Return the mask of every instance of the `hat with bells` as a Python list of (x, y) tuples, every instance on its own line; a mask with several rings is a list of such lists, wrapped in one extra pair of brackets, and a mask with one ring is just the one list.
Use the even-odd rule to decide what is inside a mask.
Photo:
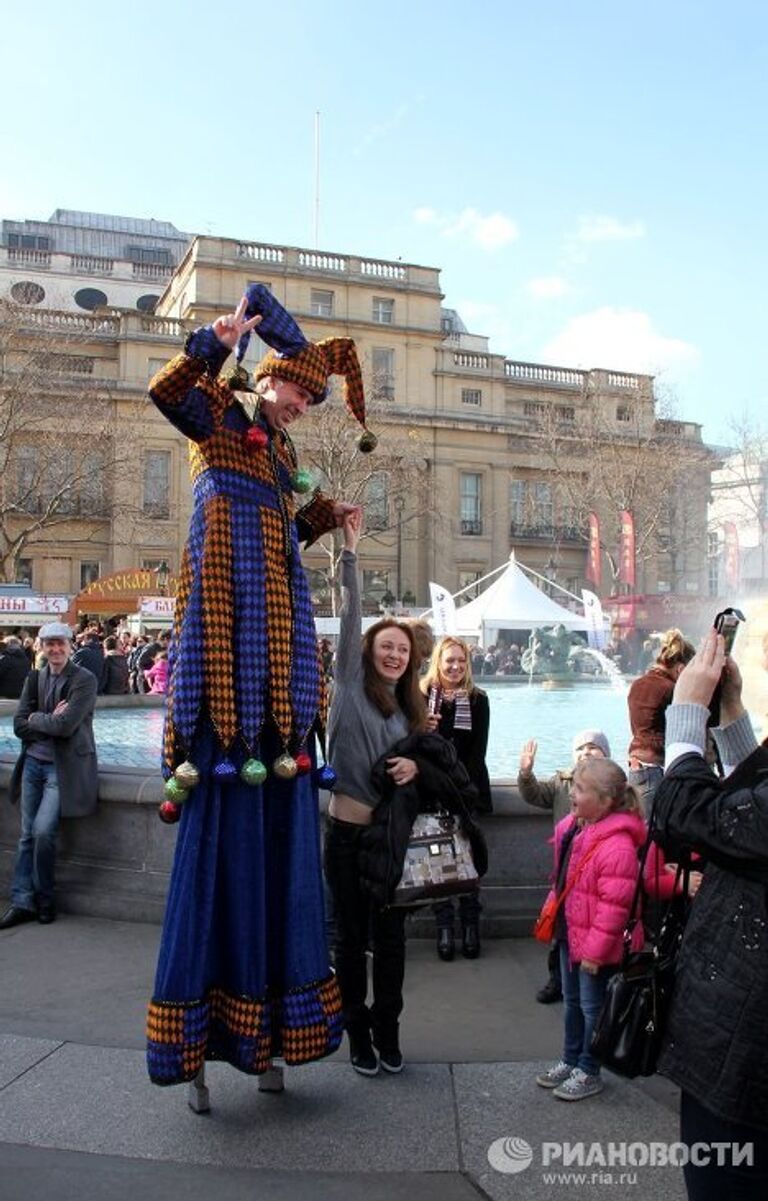
[[(262, 319), (257, 328), (259, 337), (270, 347), (254, 371), (255, 381), (270, 376), (292, 381), (312, 393), (312, 404), (322, 403), (328, 392), (328, 376), (336, 374), (344, 378), (344, 400), (349, 411), (364, 429), (358, 443), (360, 451), (367, 453), (374, 449), (378, 440), (365, 426), (365, 401), (362, 374), (354, 341), (343, 337), (327, 338), (315, 344), (307, 340), (294, 319), (263, 284), (250, 284), (246, 290), (246, 319), (260, 314)], [(250, 330), (239, 339), (236, 356), (238, 365), (236, 372), (244, 370), (239, 366), (244, 357), (250, 340)]]

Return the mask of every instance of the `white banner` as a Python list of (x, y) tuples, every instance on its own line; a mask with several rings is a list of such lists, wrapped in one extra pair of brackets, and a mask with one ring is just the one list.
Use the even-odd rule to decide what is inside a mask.
[(141, 597), (139, 611), (142, 617), (172, 617), (175, 609), (175, 597)]
[(429, 584), (431, 602), (433, 613), (431, 624), (435, 635), (439, 637), (449, 634), (455, 634), (456, 627), (455, 622), (455, 606), (453, 598), (449, 591), (431, 580)]
[(69, 607), (69, 598), (65, 596), (53, 596), (45, 595), (25, 596), (4, 595), (0, 597), (0, 613), (60, 615), (66, 613)]
[(603, 650), (607, 642), (607, 633), (605, 626), (601, 602), (597, 594), (582, 588), (582, 598), (586, 621), (590, 624), (587, 633), (589, 647), (599, 650)]

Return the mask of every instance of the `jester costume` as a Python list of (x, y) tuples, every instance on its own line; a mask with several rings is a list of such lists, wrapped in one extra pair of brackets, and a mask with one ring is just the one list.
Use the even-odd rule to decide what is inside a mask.
[[(312, 769), (312, 731), (323, 715), (325, 699), (309, 590), (299, 556), (299, 540), (309, 543), (335, 526), (333, 502), (318, 492), (297, 512), (293, 492), (303, 486), (290, 438), (258, 416), (252, 421), (230, 385), (218, 374), (229, 352), (208, 326), (190, 335), (185, 349), (150, 382), (150, 396), (160, 411), (189, 439), (194, 508), (182, 561), (171, 648), (163, 758), (167, 792), (184, 798), (153, 996), (148, 1013), (148, 1067), (151, 1080), (162, 1085), (192, 1080), (207, 1060), (225, 1060), (243, 1072), (261, 1074), (276, 1054), (295, 1064), (328, 1055), (340, 1044), (342, 1029), (339, 990), (329, 964), (324, 929), (317, 784)], [(291, 318), (262, 286), (248, 289), (249, 313), (264, 312), (262, 339), (292, 352), (267, 355), (258, 374), (305, 380), (318, 401), (339, 355), (307, 342)], [(353, 365), (355, 415), (362, 413), (362, 387), (353, 342), (334, 338)]]

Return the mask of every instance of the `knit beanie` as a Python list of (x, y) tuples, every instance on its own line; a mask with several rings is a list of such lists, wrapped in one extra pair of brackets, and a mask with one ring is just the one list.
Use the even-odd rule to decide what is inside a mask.
[(574, 759), (577, 753), (581, 748), (590, 743), (599, 748), (603, 753), (606, 759), (611, 757), (610, 747), (608, 739), (602, 731), (594, 729), (587, 729), (580, 732), (574, 737), (572, 745), (572, 751)]

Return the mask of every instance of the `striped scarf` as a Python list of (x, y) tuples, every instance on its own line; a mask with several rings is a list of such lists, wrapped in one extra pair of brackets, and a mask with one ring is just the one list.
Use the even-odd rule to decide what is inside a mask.
[[(454, 712), (453, 729), (472, 730), (472, 725), (470, 701), (468, 692), (463, 689), (454, 692), (451, 699), (454, 703)], [(429, 690), (428, 709), (431, 714), (439, 714), (443, 700), (443, 690), (436, 685), (432, 685)]]

